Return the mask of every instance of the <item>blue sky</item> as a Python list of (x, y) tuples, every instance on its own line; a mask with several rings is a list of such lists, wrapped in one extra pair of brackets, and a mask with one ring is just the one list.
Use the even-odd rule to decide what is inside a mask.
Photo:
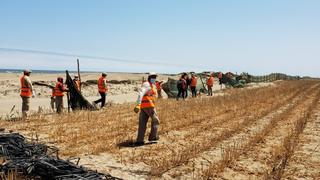
[[(76, 58), (80, 58), (82, 70), (143, 72), (150, 71), (164, 72), (199, 71), (211, 70), (218, 71), (248, 72), (254, 74), (265, 74), (273, 72), (281, 72), (296, 75), (308, 75), (320, 77), (319, 69), (320, 65), (320, 0), (270, 0), (266, 1), (248, 0), (142, 0), (107, 0), (103, 1), (93, 0), (57, 0), (53, 1), (37, 0), (0, 0), (0, 68), (23, 68), (61, 70), (67, 69), (74, 70), (76, 66)], [(61, 55), (48, 54), (44, 52), (55, 52)], [(28, 53), (28, 50), (35, 50), (39, 53)]]

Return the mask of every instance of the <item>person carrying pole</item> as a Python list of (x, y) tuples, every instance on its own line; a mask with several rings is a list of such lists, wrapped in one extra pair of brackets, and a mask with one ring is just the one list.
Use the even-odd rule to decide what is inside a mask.
[(63, 79), (62, 77), (58, 77), (57, 80), (57, 82), (54, 89), (54, 93), (55, 101), (56, 111), (58, 114), (62, 113), (63, 109), (63, 100), (64, 92), (67, 92), (68, 90), (63, 83)]
[(139, 117), (139, 123), (137, 139), (135, 144), (136, 146), (140, 146), (144, 145), (144, 138), (146, 130), (148, 119), (151, 118), (151, 132), (150, 132), (148, 140), (151, 141), (155, 141), (159, 140), (158, 132), (159, 120), (155, 108), (155, 101), (157, 96), (157, 92), (155, 87), (156, 77), (157, 79), (157, 74), (153, 72), (150, 72), (148, 76), (148, 80), (142, 84), (142, 86), (137, 99), (136, 105), (134, 109), (135, 114), (136, 113), (140, 112)]
[(190, 88), (192, 93), (192, 97), (196, 97), (197, 95), (196, 86), (197, 88), (197, 78), (194, 73), (193, 75), (192, 73), (191, 78)]
[(32, 83), (30, 79), (30, 75), (32, 71), (30, 70), (25, 70), (24, 69), (23, 74), (20, 78), (20, 84), (21, 86), (20, 91), (20, 95), (22, 99), (22, 119), (26, 119), (28, 115), (28, 112), (30, 108), (30, 97), (35, 97), (35, 93), (33, 88)]
[(210, 75), (206, 83), (208, 88), (208, 96), (212, 96), (213, 94), (212, 89), (214, 82), (214, 74), (213, 73), (211, 74)]
[(106, 94), (108, 91), (108, 89), (106, 81), (107, 81), (106, 78), (107, 74), (106, 73), (102, 73), (100, 78), (98, 80), (98, 90), (101, 97), (101, 98), (93, 102), (93, 104), (96, 108), (96, 104), (101, 103), (101, 108), (103, 108), (105, 104), (106, 98)]

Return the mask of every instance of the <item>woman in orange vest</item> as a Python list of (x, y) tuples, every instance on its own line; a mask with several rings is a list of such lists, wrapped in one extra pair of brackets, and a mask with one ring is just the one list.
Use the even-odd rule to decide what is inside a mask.
[(31, 73), (31, 71), (29, 70), (24, 70), (23, 72), (23, 76), (21, 76), (20, 81), (21, 88), (20, 89), (20, 95), (22, 99), (22, 118), (27, 118), (29, 109), (30, 107), (30, 99), (31, 95), (33, 98), (35, 95), (34, 91), (33, 93), (33, 88), (32, 83), (29, 77)]
[(197, 95), (196, 87), (197, 85), (197, 78), (194, 73), (193, 75), (192, 73), (191, 77), (191, 81), (190, 88), (192, 93), (192, 97), (196, 97)]
[(149, 117), (151, 117), (151, 131), (148, 140), (151, 141), (155, 141), (159, 140), (159, 137), (157, 131), (158, 131), (159, 121), (155, 108), (155, 102), (157, 95), (157, 91), (155, 85), (157, 74), (153, 72), (150, 72), (148, 76), (148, 81), (143, 83), (137, 100), (137, 103), (134, 109), (134, 112), (138, 113), (140, 110), (139, 119), (139, 125), (137, 139), (135, 145), (138, 146), (144, 145), (144, 138)]
[(96, 104), (101, 103), (101, 108), (103, 108), (105, 104), (106, 96), (106, 92), (107, 94), (108, 90), (106, 82), (106, 78), (107, 74), (106, 73), (102, 73), (100, 78), (98, 80), (98, 90), (101, 97), (101, 98), (93, 102), (93, 104), (96, 108)]
[(212, 96), (213, 95), (212, 90), (212, 89), (214, 82), (214, 77), (213, 73), (212, 73), (206, 83), (208, 88), (208, 96)]

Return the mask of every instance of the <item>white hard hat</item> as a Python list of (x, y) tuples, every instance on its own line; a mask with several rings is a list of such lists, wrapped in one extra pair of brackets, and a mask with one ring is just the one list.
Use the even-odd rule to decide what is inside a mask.
[(157, 76), (157, 73), (153, 72), (149, 72), (148, 75), (149, 76)]

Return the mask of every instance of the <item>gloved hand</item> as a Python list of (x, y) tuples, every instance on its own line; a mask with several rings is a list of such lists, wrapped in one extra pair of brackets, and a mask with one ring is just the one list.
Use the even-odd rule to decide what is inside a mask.
[(140, 111), (140, 105), (136, 105), (134, 109), (134, 112), (137, 113)]

